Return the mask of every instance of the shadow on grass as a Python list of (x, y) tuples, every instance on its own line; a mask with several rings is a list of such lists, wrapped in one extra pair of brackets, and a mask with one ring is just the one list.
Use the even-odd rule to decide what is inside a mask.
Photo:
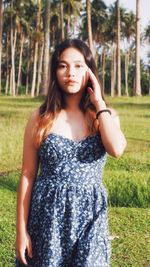
[(128, 137), (126, 136), (127, 139), (132, 141), (146, 143), (150, 143), (150, 140), (141, 139), (132, 137)]
[(15, 172), (9, 172), (11, 173), (0, 174), (0, 186), (2, 189), (4, 189), (2, 188), (7, 189), (13, 192), (16, 192), (17, 190), (19, 180), (19, 176), (20, 176), (19, 172), (15, 173), (17, 172), (13, 173)]
[[(6, 110), (6, 112), (8, 107), (14, 109), (29, 108), (31, 108), (37, 105), (33, 105), (36, 104), (32, 101), (33, 102), (27, 102), (29, 103), (24, 102), (20, 103), (16, 102), (14, 106), (14, 103), (6, 102), (1, 104), (2, 107), (7, 109)], [(40, 105), (40, 104), (39, 100), (37, 103)]]
[(130, 108), (145, 109), (150, 109), (150, 103), (128, 103), (124, 102), (122, 103), (113, 103), (113, 106), (119, 108), (124, 108), (122, 107)]
[(40, 96), (32, 98), (31, 96), (26, 96), (22, 95), (14, 97), (7, 95), (8, 96), (4, 95), (0, 97), (0, 101), (6, 103), (4, 102), (8, 102), (12, 101), (13, 103), (16, 102), (17, 104), (27, 102), (33, 102), (31, 103), (35, 102), (44, 101), (45, 99), (45, 97), (44, 96)]
[[(24, 114), (26, 118), (27, 117), (29, 116), (27, 112), (23, 110), (21, 106), (21, 109), (18, 109), (17, 112), (15, 107), (15, 111), (10, 110), (8, 111), (1, 111), (0, 114), (0, 118), (6, 119), (4, 118), (8, 119), (6, 118), (13, 118), (14, 120), (14, 117), (16, 121), (17, 118), (22, 118), (22, 117)], [(33, 105), (32, 108), (34, 109)], [(30, 115), (30, 110), (29, 113)]]
[(0, 187), (3, 188), (10, 190), (10, 191), (15, 192), (17, 191), (17, 185), (16, 185), (9, 180), (8, 181), (6, 180), (2, 181), (0, 178)]

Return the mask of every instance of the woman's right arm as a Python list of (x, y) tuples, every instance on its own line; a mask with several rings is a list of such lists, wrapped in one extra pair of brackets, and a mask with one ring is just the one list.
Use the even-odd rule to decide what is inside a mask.
[(39, 166), (37, 150), (34, 145), (33, 142), (32, 137), (32, 133), (33, 127), (34, 127), (38, 117), (38, 110), (34, 111), (29, 119), (25, 130), (24, 137), (23, 153), (22, 168), (21, 177), (19, 183), (17, 195), (17, 205), (16, 228), (16, 255), (19, 260), (26, 265), (27, 265), (27, 263), (25, 257), (25, 251), (27, 250), (28, 255), (32, 258), (32, 246), (30, 237), (27, 231), (27, 226), (29, 211), (31, 197), (32, 189), (38, 170), (38, 166)]

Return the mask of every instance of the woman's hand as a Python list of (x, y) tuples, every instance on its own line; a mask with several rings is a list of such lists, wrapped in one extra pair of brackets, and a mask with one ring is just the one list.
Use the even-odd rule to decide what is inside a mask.
[[(102, 113), (99, 117), (98, 119), (99, 123), (99, 129), (103, 144), (107, 152), (108, 153), (112, 156), (117, 157), (121, 156), (126, 146), (126, 140), (120, 128), (119, 119), (119, 117), (117, 122), (116, 124), (116, 120), (111, 114), (111, 116), (107, 113)], [(88, 68), (87, 73), (88, 75), (89, 73), (89, 79), (91, 80), (92, 88), (88, 88), (88, 90), (90, 97), (91, 102), (95, 105), (97, 112), (100, 110), (105, 109), (107, 108), (105, 102), (102, 97), (101, 93), (101, 89), (97, 79), (92, 71)]]
[(101, 109), (106, 108), (106, 105), (103, 99), (102, 98), (100, 85), (97, 79), (94, 74), (91, 70), (92, 69), (88, 68), (87, 72), (89, 76), (90, 82), (91, 80), (92, 88), (90, 87), (88, 87), (88, 92), (90, 96), (90, 99), (92, 103), (96, 107), (97, 111)]
[(16, 241), (16, 256), (20, 262), (21, 262), (27, 266), (28, 264), (26, 260), (25, 255), (26, 249), (27, 251), (27, 253), (30, 258), (32, 258), (32, 246), (31, 239), (28, 233), (27, 232), (23, 234), (17, 234)]

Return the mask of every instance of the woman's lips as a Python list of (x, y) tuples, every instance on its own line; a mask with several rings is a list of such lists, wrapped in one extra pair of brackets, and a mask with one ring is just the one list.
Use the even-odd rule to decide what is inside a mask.
[(65, 80), (65, 84), (76, 84), (78, 82), (74, 80), (67, 80), (66, 82)]

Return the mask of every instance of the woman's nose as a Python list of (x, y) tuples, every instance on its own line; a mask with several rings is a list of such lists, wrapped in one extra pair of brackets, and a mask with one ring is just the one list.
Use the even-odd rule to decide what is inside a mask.
[(75, 74), (75, 68), (73, 67), (69, 67), (68, 69), (68, 73), (67, 73), (69, 77), (71, 76), (72, 77), (73, 76), (74, 78)]

